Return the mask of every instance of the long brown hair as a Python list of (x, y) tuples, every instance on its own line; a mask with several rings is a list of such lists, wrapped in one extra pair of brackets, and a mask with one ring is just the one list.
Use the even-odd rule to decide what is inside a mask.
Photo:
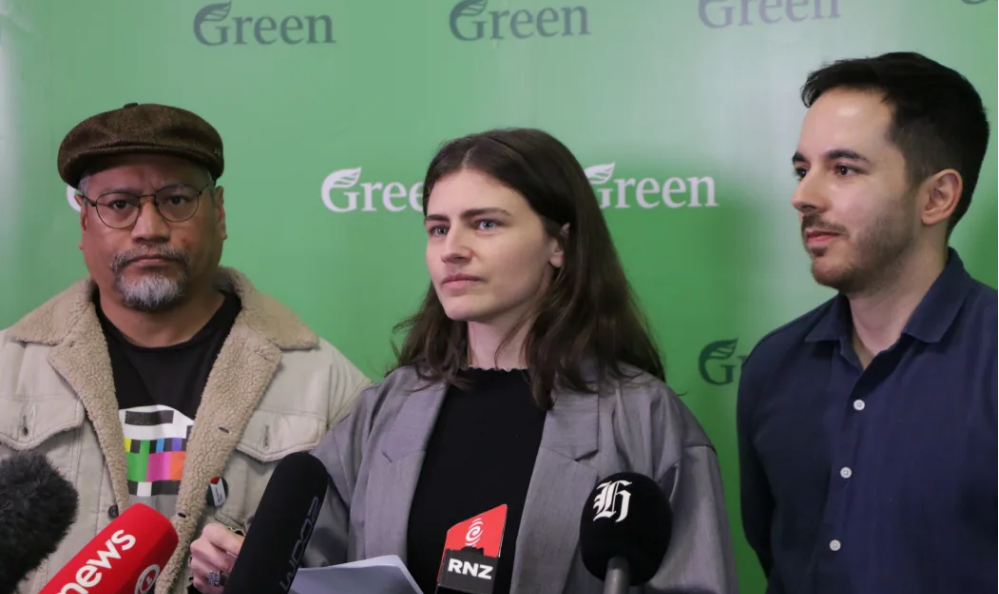
[[(595, 195), (582, 167), (566, 146), (547, 133), (534, 129), (496, 129), (446, 142), (428, 166), (423, 188), (423, 211), (426, 216), (428, 201), (435, 184), (444, 177), (467, 168), (484, 173), (522, 195), (544, 222), (549, 235), (560, 239), (565, 253), (564, 264), (534, 310), (524, 347), (534, 400), (547, 411), (552, 405), (551, 391), (558, 384), (579, 392), (595, 392), (596, 386), (584, 378), (582, 362), (593, 361), (599, 382), (609, 373), (619, 378), (626, 375), (621, 364), (628, 364), (665, 381), (662, 359), (625, 275)], [(458, 373), (467, 363), (467, 324), (448, 318), (431, 282), (419, 311), (396, 326), (396, 331), (407, 332), (394, 367), (413, 366), (423, 380), (460, 384)], [(570, 225), (567, 237), (559, 233), (564, 224)]]

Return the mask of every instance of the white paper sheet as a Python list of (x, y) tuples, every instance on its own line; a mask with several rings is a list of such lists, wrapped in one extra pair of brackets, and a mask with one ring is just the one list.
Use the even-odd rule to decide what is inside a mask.
[(302, 568), (298, 570), (289, 594), (423, 594), (400, 559), (396, 554), (320, 568)]

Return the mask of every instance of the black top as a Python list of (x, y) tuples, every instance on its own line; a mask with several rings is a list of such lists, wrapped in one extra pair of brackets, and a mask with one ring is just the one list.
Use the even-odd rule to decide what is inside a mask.
[(125, 442), (128, 487), (133, 502), (141, 502), (156, 509), (168, 517), (173, 514), (186, 457), (187, 443), (209, 374), (241, 308), (240, 301), (236, 295), (226, 294), (223, 304), (201, 330), (187, 342), (171, 346), (151, 348), (134, 345), (106, 318), (96, 301), (97, 313), (106, 339)]
[(746, 535), (768, 573), (770, 594), (996, 592), (998, 485), (997, 481), (997, 292), (969, 277), (955, 251), (951, 251), (948, 264), (908, 321), (898, 341), (862, 368), (852, 346), (850, 304), (841, 295), (762, 339), (743, 366), (737, 414), (740, 444), (742, 513)]
[(204, 327), (189, 340), (180, 344), (164, 347), (143, 347), (134, 345), (105, 317), (98, 304), (97, 311), (108, 344), (119, 410), (151, 405), (165, 405), (179, 411), (191, 419), (195, 417), (207, 379), (216, 358), (241, 308), (240, 300), (234, 294), (226, 293), (224, 302)]
[(435, 589), (447, 532), (452, 526), (504, 504), (509, 507), (493, 594), (507, 594), (510, 588), (516, 540), (527, 492), (542, 436), (545, 413), (532, 399), (526, 371), (511, 371), (471, 369), (460, 374), (473, 384), (466, 390), (452, 387), (448, 390), (427, 446), (427, 451), (413, 499), (408, 524), (407, 567), (425, 594), (432, 594)]

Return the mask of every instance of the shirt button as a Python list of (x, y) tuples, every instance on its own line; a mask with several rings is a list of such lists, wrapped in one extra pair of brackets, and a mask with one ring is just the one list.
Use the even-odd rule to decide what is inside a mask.
[(853, 405), (855, 409), (855, 410), (860, 411), (864, 410), (865, 406), (865, 402), (859, 399), (854, 401)]
[(841, 542), (835, 539), (830, 542), (829, 547), (832, 551), (839, 551), (841, 547)]
[(115, 520), (119, 515), (119, 510), (117, 505), (111, 505), (108, 509), (108, 515), (110, 519)]
[(852, 471), (849, 467), (845, 467), (841, 469), (840, 473), (841, 477), (845, 479), (849, 479), (852, 475)]

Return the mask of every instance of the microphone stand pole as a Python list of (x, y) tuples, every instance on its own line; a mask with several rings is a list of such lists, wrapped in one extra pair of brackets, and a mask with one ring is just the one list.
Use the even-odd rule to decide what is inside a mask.
[(630, 569), (627, 560), (622, 557), (612, 557), (608, 563), (605, 582), (604, 594), (627, 594), (630, 587)]

